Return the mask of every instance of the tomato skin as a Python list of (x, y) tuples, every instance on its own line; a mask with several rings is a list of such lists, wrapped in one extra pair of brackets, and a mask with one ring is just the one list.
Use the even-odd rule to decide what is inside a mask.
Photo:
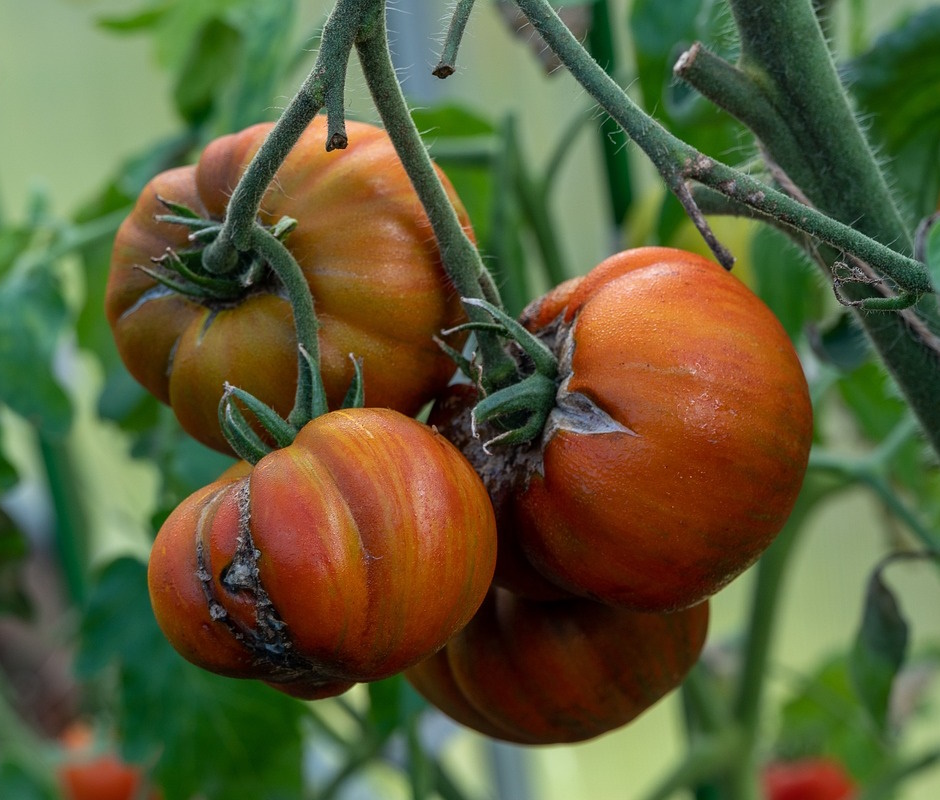
[(812, 438), (812, 407), (800, 362), (780, 323), (754, 294), (717, 264), (693, 254), (667, 248), (641, 248), (609, 257), (584, 278), (567, 282), (523, 312), (522, 321), (532, 331), (554, 336), (559, 352), (571, 347), (561, 392), (584, 395), (623, 429), (587, 435), (562, 419), (543, 447), (541, 464), (511, 496), (518, 540), (529, 561), (555, 584), (575, 594), (642, 611), (669, 611), (691, 606), (714, 594), (756, 560), (786, 522), (801, 486)]
[(432, 703), (455, 720), (488, 736), (521, 744), (549, 744), (585, 741), (628, 723), (679, 685), (700, 654), (707, 633), (708, 603), (673, 614), (642, 614), (577, 598), (543, 603), (527, 600), (507, 590), (494, 587), (472, 621), (438, 653), (404, 673), (413, 686)]
[(153, 546), (148, 575), (153, 610), (166, 636), (185, 658), (205, 668), (233, 677), (255, 677), (298, 697), (315, 698), (341, 693), (356, 682), (377, 680), (395, 674), (438, 649), (473, 616), (491, 582), (496, 552), (494, 510), (480, 479), (455, 447), (429, 427), (391, 410), (366, 408), (330, 412), (305, 426), (291, 446), (267, 455), (244, 476), (228, 475), (182, 502), (162, 527)]
[(762, 783), (766, 800), (850, 800), (856, 793), (855, 783), (840, 764), (828, 758), (808, 758), (791, 762), (777, 762), (769, 765), (763, 770)]
[[(466, 319), (458, 297), (444, 273), (432, 229), (390, 141), (382, 129), (350, 121), (348, 149), (325, 152), (325, 120), (318, 117), (307, 129), (278, 172), (262, 203), (261, 222), (271, 225), (286, 215), (299, 221), (286, 241), (313, 293), (319, 318), (323, 374), (331, 407), (339, 407), (354, 373), (349, 354), (363, 358), (367, 405), (390, 407), (412, 416), (446, 384), (456, 367), (431, 338)], [(185, 205), (204, 217), (222, 220), (231, 191), (272, 126), (263, 123), (210, 142), (196, 164), (162, 172), (149, 183), (116, 235), (104, 307), (120, 354), (130, 373), (154, 396), (172, 406), (183, 427), (196, 438), (219, 451), (230, 452), (216, 420), (224, 380), (258, 396), (284, 416), (291, 410), (296, 384), (296, 344), (291, 308), (272, 279), (237, 302), (205, 303), (168, 291), (136, 266), (148, 267), (169, 248), (181, 253), (191, 248), (185, 227), (156, 221), (155, 216), (168, 213), (157, 196)], [(469, 220), (445, 176), (439, 172), (468, 234)], [(464, 334), (448, 339), (459, 349)]]

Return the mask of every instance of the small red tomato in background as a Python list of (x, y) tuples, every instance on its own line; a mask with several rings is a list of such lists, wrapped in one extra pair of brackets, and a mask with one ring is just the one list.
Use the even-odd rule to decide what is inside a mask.
[(160, 800), (161, 794), (155, 789), (147, 791), (144, 773), (142, 767), (125, 762), (116, 753), (97, 750), (94, 746), (92, 731), (85, 723), (73, 723), (61, 736), (60, 741), (66, 749), (66, 759), (57, 770), (58, 782), (65, 800), (139, 800), (143, 798), (150, 800)]
[(769, 765), (763, 771), (762, 782), (766, 800), (849, 800), (856, 795), (855, 783), (839, 763), (828, 758), (809, 758), (790, 762), (776, 762)]

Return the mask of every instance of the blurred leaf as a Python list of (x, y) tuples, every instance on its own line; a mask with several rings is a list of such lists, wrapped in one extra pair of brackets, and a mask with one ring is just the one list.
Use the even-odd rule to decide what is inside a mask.
[(905, 660), (908, 643), (908, 627), (893, 593), (882, 580), (882, 567), (872, 573), (867, 589), (862, 619), (850, 656), (849, 671), (854, 690), (879, 729), (884, 731), (887, 722), (889, 701), (894, 680)]
[(407, 721), (415, 718), (426, 706), (425, 702), (400, 674), (388, 679), (367, 684), (370, 701), (368, 717), (380, 738), (384, 739), (396, 730), (406, 725)]
[(57, 796), (50, 784), (49, 776), (45, 776), (41, 779), (11, 757), (3, 755), (0, 759), (0, 797), (7, 798), (11, 800), (56, 800)]
[(0, 279), (6, 273), (20, 253), (24, 251), (32, 238), (33, 232), (30, 228), (24, 226), (12, 227), (5, 226), (0, 229)]
[(805, 679), (793, 697), (782, 706), (777, 741), (774, 748), (776, 757), (788, 760), (814, 756), (829, 756), (843, 763), (857, 780), (864, 783), (885, 771), (891, 762), (891, 757), (867, 716), (851, 686), (846, 657), (840, 656), (827, 661), (814, 673)]
[(940, 216), (938, 216), (930, 227), (926, 237), (924, 258), (931, 277), (932, 282), (935, 287), (940, 286)]
[(815, 353), (820, 360), (844, 371), (850, 371), (858, 368), (869, 360), (870, 352), (866, 338), (854, 318), (848, 313), (841, 313), (834, 322), (824, 329), (813, 329), (810, 338), (810, 343)]
[(895, 426), (906, 411), (906, 405), (900, 397), (886, 372), (877, 362), (870, 361), (840, 378), (837, 385), (843, 400), (851, 411), (854, 419), (863, 434), (873, 442), (881, 441)]
[(820, 282), (813, 273), (804, 254), (782, 233), (767, 226), (761, 226), (754, 236), (751, 244), (755, 291), (774, 313), (792, 339), (799, 339), (808, 321), (818, 318), (823, 306)]
[(0, 284), (0, 400), (18, 414), (41, 428), (51, 436), (62, 436), (71, 424), (71, 405), (67, 395), (53, 374), (53, 360), (62, 334), (68, 322), (68, 315), (58, 279), (48, 267), (38, 267), (9, 274)]
[(3, 430), (0, 426), (0, 495), (15, 486), (18, 481), (18, 475), (14, 466), (5, 456), (3, 450)]
[(13, 520), (0, 507), (0, 616), (7, 614), (23, 618), (30, 618), (33, 610), (32, 605), (24, 585), (24, 576), (22, 568), (28, 549), (26, 537), (16, 526)]
[(845, 72), (845, 77), (880, 151), (891, 157), (888, 167), (916, 216), (921, 217), (935, 210), (940, 192), (940, 7), (934, 5), (907, 19), (897, 29), (879, 37), (868, 51), (851, 62)]
[(157, 2), (148, 7), (142, 8), (124, 15), (100, 17), (97, 22), (100, 28), (118, 33), (135, 33), (153, 28), (158, 24), (168, 11), (172, 4), (165, 2)]
[(300, 723), (304, 708), (300, 703), (257, 682), (226, 679), (204, 671), (183, 660), (166, 641), (156, 623), (149, 602), (145, 564), (125, 557), (112, 563), (102, 572), (89, 602), (83, 622), (81, 644), (75, 667), (80, 675), (90, 677), (114, 666), (119, 680), (118, 716), (126, 759), (139, 762), (158, 757), (153, 773), (163, 789), (166, 800), (187, 800), (195, 795), (211, 800), (222, 798), (263, 797), (272, 800), (287, 800), (301, 796), (301, 746)]
[(210, 18), (203, 24), (190, 44), (189, 52), (178, 74), (173, 94), (177, 110), (183, 119), (192, 124), (198, 124), (209, 116), (224, 84), (230, 80), (242, 48), (241, 33), (221, 18)]
[(439, 138), (464, 138), (495, 135), (497, 129), (488, 119), (464, 106), (449, 103), (430, 107), (418, 108), (411, 110), (411, 115), (422, 136), (433, 141)]
[(645, 108), (662, 121), (673, 133), (705, 153), (724, 158), (730, 152), (740, 152), (742, 127), (735, 120), (673, 77), (673, 67), (678, 57), (696, 41), (706, 41), (714, 52), (726, 58), (733, 58), (736, 43), (728, 34), (734, 27), (728, 25), (727, 10), (724, 5), (713, 0), (677, 0), (665, 4), (657, 0), (637, 0), (632, 4), (629, 16), (630, 36), (635, 48), (637, 76)]

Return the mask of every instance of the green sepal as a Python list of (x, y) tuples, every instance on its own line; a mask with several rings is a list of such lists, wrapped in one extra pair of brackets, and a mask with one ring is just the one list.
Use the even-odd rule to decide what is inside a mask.
[(219, 421), (222, 432), (237, 456), (251, 464), (255, 464), (273, 450), (264, 443), (251, 427), (241, 412), (233, 402), (230, 394), (227, 390), (223, 395), (219, 405)]
[(493, 444), (519, 444), (531, 441), (541, 434), (548, 416), (555, 404), (557, 388), (553, 379), (541, 373), (537, 372), (519, 382), (496, 392), (480, 400), (472, 411), (471, 422), (474, 436), (479, 425), (486, 422), (500, 422), (517, 415), (525, 415), (525, 421), (520, 425), (514, 425), (502, 433), (484, 443), (485, 451)]
[(435, 336), (433, 339), (440, 349), (454, 361), (460, 371), (468, 378), (473, 379), (474, 368), (470, 360), (464, 357), (462, 353), (448, 344), (442, 339)]
[(197, 221), (201, 222), (205, 219), (191, 208), (183, 204), (171, 200), (158, 194), (157, 199), (162, 205), (179, 217), (189, 221)]
[(365, 393), (364, 380), (362, 370), (362, 358), (349, 354), (354, 367), (354, 374), (342, 404), (341, 408), (362, 408), (365, 404)]
[(516, 320), (501, 309), (484, 300), (473, 298), (463, 298), (462, 302), (467, 305), (483, 309), (506, 329), (507, 336), (515, 341), (531, 359), (535, 368), (536, 372), (553, 379), (557, 376), (558, 364), (556, 357), (547, 346)]
[(190, 268), (172, 248), (168, 248), (163, 256), (151, 259), (155, 263), (170, 271), (177, 273), (187, 282), (207, 291), (203, 296), (220, 299), (224, 299), (228, 297), (237, 298), (240, 292), (237, 284), (227, 280), (205, 275)]
[(295, 407), (289, 418), (289, 422), (300, 429), (309, 421), (329, 412), (325, 390), (319, 374), (319, 366), (305, 347), (298, 345), (298, 388), (297, 397), (309, 397), (309, 404), (307, 408)]
[(239, 388), (225, 383), (225, 397), (233, 396), (240, 401), (254, 416), (279, 447), (286, 447), (293, 443), (298, 431), (271, 407), (251, 394)]
[(272, 235), (283, 242), (291, 232), (295, 230), (299, 224), (297, 219), (285, 216), (277, 221), (271, 230)]
[(158, 283), (181, 295), (198, 299), (205, 299), (211, 295), (208, 291), (183, 279), (178, 280), (168, 275), (142, 265), (135, 265), (135, 268), (143, 272)]

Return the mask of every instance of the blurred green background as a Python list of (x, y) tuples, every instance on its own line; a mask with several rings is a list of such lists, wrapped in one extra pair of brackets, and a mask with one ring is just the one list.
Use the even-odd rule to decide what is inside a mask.
[[(24, 216), (29, 196), (38, 189), (47, 193), (54, 213), (67, 216), (96, 192), (118, 162), (177, 129), (170, 79), (147, 38), (114, 36), (96, 27), (97, 17), (127, 11), (127, 2), (83, 0), (0, 0), (0, 202), (6, 217)], [(457, 74), (444, 82), (429, 78), (444, 21), (444, 4), (427, 0), (400, 0), (392, 5), (391, 26), (411, 33), (398, 35), (396, 50), (406, 91), (417, 105), (456, 101), (495, 120), (515, 111), (523, 147), (535, 165), (550, 157), (557, 131), (575, 110), (591, 108), (581, 88), (564, 73), (546, 77), (525, 44), (511, 35), (491, 3), (481, 2), (464, 41)], [(880, 505), (867, 492), (853, 489), (815, 512), (787, 578), (778, 635), (773, 648), (770, 686), (781, 697), (829, 657), (848, 648), (858, 624), (866, 580), (893, 532)], [(585, 745), (526, 750), (490, 745), (469, 732), (448, 740), (446, 760), (467, 783), (489, 797), (493, 764), (521, 760), (531, 797), (540, 800), (631, 800), (642, 797), (684, 750), (678, 696), (665, 700), (629, 727)], [(130, 461), (122, 434), (92, 419), (91, 407), (102, 376), (91, 358), (78, 371), (88, 406), (73, 436), (89, 442), (83, 479), (86, 492), (101, 499), (94, 524), (98, 559), (120, 550), (146, 550), (157, 482), (150, 464)], [(573, 274), (586, 272), (617, 245), (608, 222), (600, 160), (594, 136), (579, 135), (559, 175), (554, 203), (565, 261)], [(940, 642), (940, 586), (935, 567), (905, 564), (893, 584), (912, 627), (915, 645)], [(748, 573), (714, 599), (708, 658), (718, 666), (747, 618), (752, 576)], [(658, 205), (662, 192), (650, 169), (640, 166), (636, 218), (625, 239), (642, 238), (644, 222)], [(928, 701), (934, 713), (914, 722), (904, 744), (914, 752), (940, 734), (940, 689), (933, 687)], [(32, 443), (9, 418), (8, 456), (26, 475), (36, 471)], [(908, 784), (903, 800), (933, 800), (940, 796), (940, 771), (934, 769)], [(409, 792), (396, 772), (375, 770), (369, 776), (381, 798), (407, 797)], [(330, 4), (304, 1), (299, 9), (298, 38), (310, 31), (310, 43)], [(354, 117), (376, 118), (354, 68), (350, 76), (347, 102)], [(847, 450), (865, 447), (837, 413), (823, 423), (838, 434)], [(728, 227), (729, 244), (747, 247), (750, 227)], [(877, 26), (882, 16), (899, 10), (871, 2), (867, 25)], [(844, 21), (835, 27), (836, 44), (842, 46), (849, 35)], [(628, 56), (632, 49), (623, 29), (619, 45)], [(287, 98), (271, 97), (271, 117)], [(616, 16), (624, 18), (628, 4), (615, 2)], [(83, 292), (81, 280), (73, 276), (75, 293)], [(749, 254), (739, 252), (746, 273)], [(699, 247), (690, 234), (682, 242)]]

